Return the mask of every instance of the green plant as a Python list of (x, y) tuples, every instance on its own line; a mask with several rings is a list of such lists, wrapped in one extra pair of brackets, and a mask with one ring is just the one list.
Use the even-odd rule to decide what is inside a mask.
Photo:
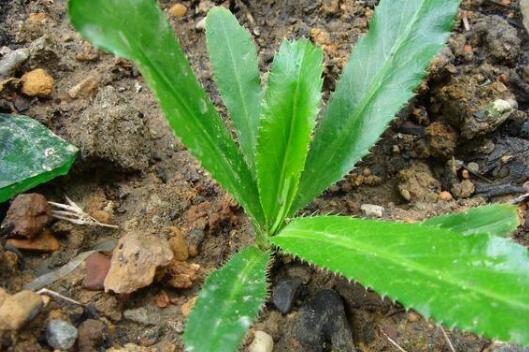
[(8, 200), (17, 194), (49, 181), (57, 176), (64, 175), (69, 171), (78, 154), (78, 149), (57, 136), (40, 123), (29, 117), (17, 115), (0, 114), (0, 203)]
[(69, 11), (72, 23), (81, 34), (97, 46), (134, 62), (153, 91), (175, 133), (213, 178), (233, 196), (251, 218), (256, 234), (256, 243), (234, 255), (230, 261), (207, 279), (186, 325), (184, 340), (187, 351), (236, 351), (266, 298), (266, 272), (272, 257), (272, 247), (359, 282), (451, 328), (455, 326), (494, 338), (529, 344), (529, 258), (524, 248), (501, 236), (511, 233), (518, 225), (516, 207), (507, 205), (495, 205), (473, 209), (466, 213), (446, 215), (415, 224), (361, 219), (339, 216), (293, 217), (297, 212), (329, 186), (342, 178), (368, 152), (397, 112), (412, 96), (432, 58), (439, 52), (448, 37), (458, 5), (458, 0), (382, 0), (376, 10), (368, 33), (358, 42), (317, 127), (316, 123), (322, 82), (322, 52), (306, 40), (283, 42), (273, 62), (266, 93), (262, 95), (256, 51), (250, 35), (226, 9), (216, 8), (209, 12), (206, 26), (207, 44), (216, 83), (229, 113), (238, 138), (238, 146), (195, 77), (169, 23), (153, 0), (70, 0)]

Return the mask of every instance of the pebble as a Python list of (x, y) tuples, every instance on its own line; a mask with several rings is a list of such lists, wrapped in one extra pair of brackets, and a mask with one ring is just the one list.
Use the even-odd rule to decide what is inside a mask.
[(83, 281), (83, 288), (91, 290), (102, 290), (104, 287), (104, 281), (107, 275), (110, 268), (110, 258), (107, 256), (97, 252), (90, 255), (85, 261), (86, 271), (86, 275)]
[(206, 17), (205, 17), (201, 19), (196, 23), (195, 28), (198, 30), (204, 30), (206, 25)]
[(274, 343), (273, 339), (270, 335), (263, 331), (257, 330), (254, 334), (254, 338), (248, 349), (249, 352), (271, 352), (273, 351)]
[(78, 348), (79, 352), (97, 352), (101, 350), (108, 342), (109, 337), (106, 325), (102, 321), (98, 320), (91, 319), (87, 319), (79, 325), (78, 332)]
[(74, 346), (78, 336), (78, 332), (76, 328), (70, 323), (66, 321), (58, 319), (54, 319), (49, 321), (46, 330), (46, 337), (48, 345), (56, 349), (67, 350)]
[(446, 191), (443, 191), (439, 193), (439, 200), (444, 201), (451, 201), (453, 198), (452, 194), (450, 192)]
[(302, 282), (301, 279), (295, 278), (287, 278), (279, 281), (274, 287), (272, 296), (272, 300), (274, 304), (278, 310), (285, 314), (291, 310), (293, 303), (294, 299), (295, 299)]
[(180, 230), (176, 228), (172, 228), (171, 231), (173, 235), (169, 240), (169, 244), (172, 250), (174, 255), (174, 259), (180, 261), (186, 261), (189, 257), (189, 251), (187, 242)]
[(320, 291), (307, 302), (301, 309), (299, 314), (294, 322), (289, 343), (290, 350), (301, 350), (307, 352), (321, 352), (326, 341), (331, 342), (333, 351), (355, 351), (352, 334), (346, 318), (345, 311), (341, 297), (334, 290), (326, 289)]
[(43, 306), (43, 302), (40, 295), (28, 290), (24, 290), (12, 295), (8, 295), (4, 298), (4, 302), (0, 307), (0, 330), (17, 330), (23, 327), (28, 322), (36, 317), (40, 312)]
[(12, 74), (20, 65), (28, 59), (29, 55), (29, 49), (25, 48), (21, 48), (16, 50), (10, 51), (4, 54), (0, 62), (0, 76), (8, 76)]
[(58, 240), (53, 236), (49, 230), (45, 229), (46, 230), (42, 231), (38, 237), (30, 239), (17, 239), (13, 238), (6, 241), (6, 243), (18, 249), (39, 252), (52, 252), (56, 251), (60, 248), (60, 244)]
[(136, 233), (129, 233), (121, 238), (113, 252), (110, 268), (104, 282), (105, 291), (113, 291), (116, 293), (131, 293), (140, 288), (148, 286), (153, 282), (157, 269), (168, 265), (173, 257), (173, 254), (167, 241), (151, 235), (143, 235)]
[(474, 173), (478, 173), (479, 171), (479, 164), (478, 164), (475, 162), (470, 162), (467, 164), (467, 168), (470, 172)]
[(85, 78), (80, 82), (71, 88), (68, 92), (70, 98), (74, 99), (78, 97), (87, 97), (95, 93), (100, 82), (101, 82), (102, 76), (98, 74), (93, 74)]
[(181, 312), (185, 319), (190, 314), (193, 307), (197, 299), (197, 296), (195, 296), (186, 301), (181, 307)]
[(22, 92), (26, 95), (32, 97), (37, 96), (41, 97), (45, 97), (50, 96), (53, 90), (54, 86), (54, 79), (44, 70), (39, 68), (26, 73), (21, 77), (22, 87)]
[(194, 229), (185, 235), (188, 244), (189, 256), (194, 257), (198, 255), (200, 247), (204, 239), (205, 235), (205, 233), (203, 229)]
[(370, 217), (382, 217), (385, 211), (384, 207), (376, 205), (370, 204), (362, 204), (360, 208), (364, 215)]
[(177, 317), (179, 309), (175, 306), (170, 306), (166, 308), (162, 309), (159, 308), (154, 305), (148, 305), (137, 308), (125, 310), (122, 315), (127, 319), (145, 325), (159, 325), (168, 320), (173, 320)]
[(178, 3), (169, 8), (168, 12), (171, 17), (181, 18), (185, 16), (187, 12), (187, 8), (185, 5)]
[(52, 218), (51, 209), (46, 199), (43, 195), (35, 193), (20, 194), (13, 200), (0, 227), (1, 233), (16, 236), (20, 236), (29, 239), (34, 238), (51, 222)]

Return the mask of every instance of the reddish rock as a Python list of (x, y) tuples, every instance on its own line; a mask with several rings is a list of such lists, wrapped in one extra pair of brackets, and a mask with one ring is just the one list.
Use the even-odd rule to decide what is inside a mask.
[(36, 238), (30, 239), (10, 239), (5, 242), (19, 249), (40, 252), (54, 252), (60, 248), (60, 244), (56, 238), (52, 235), (50, 231), (46, 229)]
[(43, 195), (34, 193), (28, 194), (21, 194), (14, 199), (9, 208), (5, 218), (0, 227), (1, 232), (5, 233), (12, 236), (20, 236), (30, 239), (35, 237), (52, 221), (52, 214), (51, 209), (46, 199)]
[(110, 268), (110, 262), (111, 262), (109, 257), (100, 253), (93, 253), (85, 260), (86, 270), (86, 275), (83, 281), (83, 288), (91, 290), (102, 290), (104, 287), (104, 281), (107, 275)]

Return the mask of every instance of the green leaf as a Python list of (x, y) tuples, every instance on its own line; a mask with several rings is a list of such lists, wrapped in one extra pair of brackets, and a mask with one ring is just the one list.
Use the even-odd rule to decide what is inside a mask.
[(96, 46), (119, 56), (133, 61), (139, 68), (145, 80), (155, 94), (170, 125), (175, 133), (206, 170), (244, 207), (248, 214), (260, 223), (264, 221), (255, 181), (229, 132), (194, 75), (167, 19), (153, 0), (69, 0), (69, 13), (72, 24), (82, 35)]
[(290, 42), (285, 41), (281, 46), (273, 62), (268, 82), (268, 87), (264, 102), (258, 140), (256, 160), (259, 192), (269, 229), (272, 234), (282, 223), (290, 208), (298, 189), (299, 180), (304, 166), (313, 129), (320, 99), (322, 81), (321, 77), (323, 55), (320, 49), (315, 47), (307, 40)]
[(229, 112), (239, 139), (240, 148), (245, 157), (251, 171), (255, 173), (255, 164), (254, 157), (258, 131), (261, 97), (260, 77), (256, 49), (249, 32), (240, 26), (235, 16), (222, 7), (217, 7), (210, 10), (207, 15), (206, 26), (207, 49), (213, 68), (214, 77), (221, 96)]
[(445, 229), (429, 227), (422, 225), (378, 221), (336, 216), (323, 216), (310, 218), (299, 218), (288, 225), (279, 234), (271, 238), (272, 242), (288, 253), (298, 256), (311, 263), (357, 281), (381, 294), (386, 295), (451, 328), (456, 327), (485, 335), (490, 338), (529, 345), (529, 256), (525, 248), (507, 239), (487, 234), (463, 235)]
[(19, 193), (30, 189), (38, 185), (49, 181), (58, 176), (67, 174), (77, 155), (78, 149), (54, 134), (43, 125), (32, 118), (14, 115), (0, 114), (0, 202), (4, 202)]
[(486, 234), (498, 236), (509, 236), (520, 224), (520, 220), (517, 210), (517, 206), (506, 204), (494, 204), (472, 208), (464, 212), (449, 214), (433, 217), (422, 222), (423, 225), (441, 228), (445, 228), (452, 231), (466, 235), (475, 234)]
[(256, 318), (267, 296), (267, 281), (266, 272), (270, 259), (270, 253), (260, 250), (254, 246), (250, 246), (234, 255), (228, 263), (208, 277), (200, 293), (191, 313), (186, 322), (184, 336), (185, 350), (197, 352), (205, 351), (226, 352), (232, 352), (238, 349), (247, 330)]
[(292, 213), (302, 208), (324, 190), (347, 174), (379, 138), (395, 115), (414, 94), (414, 89), (419, 85), (432, 58), (440, 51), (448, 37), (458, 8), (459, 0), (381, 0), (372, 19), (369, 32), (359, 40), (330, 100), (322, 120), (316, 131), (299, 188), (299, 192), (292, 209)]

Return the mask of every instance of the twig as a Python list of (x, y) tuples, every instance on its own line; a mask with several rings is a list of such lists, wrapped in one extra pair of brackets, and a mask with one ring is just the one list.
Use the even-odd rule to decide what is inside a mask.
[(471, 28), (470, 25), (468, 18), (465, 13), (465, 15), (463, 15), (462, 20), (465, 31), (469, 32)]
[(440, 328), (447, 343), (451, 351), (452, 352), (456, 352), (456, 351), (451, 341), (446, 332), (442, 326), (440, 326)]
[(61, 299), (69, 303), (81, 306), (85, 306), (83, 304), (77, 301), (63, 295), (57, 292), (44, 288), (36, 292), (37, 294), (42, 295), (46, 295), (51, 296), (55, 298)]
[(400, 351), (403, 352), (408, 352), (403, 348), (395, 341), (390, 337), (383, 331), (382, 330), (382, 334), (387, 338), (390, 343)]
[(117, 229), (120, 228), (116, 225), (102, 223), (83, 211), (84, 210), (69, 198), (70, 197), (65, 196), (66, 200), (68, 204), (65, 204), (53, 202), (47, 202), (56, 209), (52, 209), (52, 213), (53, 217), (58, 219), (67, 221), (75, 224), (82, 225), (98, 226)]

